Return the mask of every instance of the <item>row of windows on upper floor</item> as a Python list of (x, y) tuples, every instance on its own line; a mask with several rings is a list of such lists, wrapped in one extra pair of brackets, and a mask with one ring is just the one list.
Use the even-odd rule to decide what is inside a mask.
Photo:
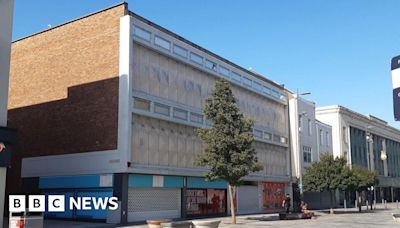
[(218, 64), (208, 59), (186, 49), (174, 43), (159, 36), (155, 35), (153, 40), (152, 37), (152, 33), (144, 29), (134, 25), (133, 34), (137, 37), (150, 43), (153, 41), (155, 46), (163, 49), (166, 51), (171, 52), (177, 56), (187, 60), (188, 59), (192, 62), (196, 64), (214, 72), (221, 75), (237, 84), (244, 86), (266, 96), (271, 96), (286, 103), (287, 99), (285, 94), (270, 88), (269, 87), (246, 76), (240, 74), (234, 71), (229, 70), (228, 68), (220, 64)]
[[(198, 113), (186, 110), (181, 108), (175, 107), (146, 99), (137, 97), (133, 97), (133, 108), (137, 110), (148, 112), (156, 115), (174, 119), (180, 121), (191, 123), (200, 127), (210, 127), (212, 124), (205, 118), (203, 114)], [(280, 135), (274, 134), (255, 128), (253, 128), (253, 134), (255, 138), (262, 141), (273, 142), (281, 144), (288, 144), (288, 138)]]

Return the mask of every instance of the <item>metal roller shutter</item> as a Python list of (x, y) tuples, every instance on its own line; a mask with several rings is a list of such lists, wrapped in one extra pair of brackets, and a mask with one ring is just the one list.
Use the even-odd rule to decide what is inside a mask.
[(242, 214), (259, 212), (260, 211), (259, 206), (259, 194), (258, 187), (256, 186), (241, 186), (237, 188), (238, 202), (238, 213)]
[(181, 215), (181, 189), (145, 188), (130, 188), (128, 194), (128, 221), (143, 221), (148, 219), (163, 218), (179, 218)]

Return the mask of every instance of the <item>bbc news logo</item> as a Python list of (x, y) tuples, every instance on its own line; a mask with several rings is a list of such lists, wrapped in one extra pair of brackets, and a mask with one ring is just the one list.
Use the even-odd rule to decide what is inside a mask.
[(68, 197), (69, 201), (68, 205), (66, 205), (66, 200), (64, 195), (47, 195), (47, 197), (44, 195), (28, 195), (28, 204), (26, 204), (26, 195), (9, 195), (9, 212), (25, 212), (27, 207), (29, 212), (46, 212), (46, 204), (47, 206), (47, 212), (65, 212), (66, 209), (73, 210), (104, 210), (108, 209), (110, 210), (114, 210), (118, 209), (118, 197)]

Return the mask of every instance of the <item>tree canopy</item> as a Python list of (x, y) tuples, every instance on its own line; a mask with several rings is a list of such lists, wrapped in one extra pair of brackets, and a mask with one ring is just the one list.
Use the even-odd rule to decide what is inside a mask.
[(306, 191), (320, 192), (327, 191), (330, 193), (330, 197), (331, 213), (333, 213), (333, 191), (337, 189), (346, 190), (353, 182), (349, 180), (353, 177), (350, 170), (346, 165), (347, 164), (346, 159), (337, 157), (336, 158), (331, 155), (325, 154), (320, 157), (320, 161), (312, 163), (311, 166), (306, 168), (306, 172), (303, 178), (303, 184)]
[(359, 166), (353, 166), (352, 169), (352, 173), (354, 177), (355, 180), (353, 186), (354, 190), (358, 191), (362, 191), (367, 189), (369, 187), (378, 185), (379, 182), (377, 173), (373, 171), (369, 171), (369, 170), (363, 167)]
[(207, 166), (210, 170), (205, 177), (209, 180), (223, 179), (233, 186), (237, 186), (241, 184), (241, 179), (250, 173), (262, 170), (262, 166), (258, 162), (255, 149), (251, 146), (254, 139), (252, 132), (252, 127), (255, 121), (245, 118), (238, 108), (233, 94), (230, 88), (229, 82), (222, 80), (216, 81), (215, 89), (209, 98), (206, 99), (204, 112), (206, 117), (212, 124), (212, 128), (205, 128), (197, 130), (198, 135), (204, 143), (204, 149), (203, 153), (199, 154), (196, 160), (196, 164), (202, 166)]
[[(351, 169), (344, 158), (335, 158), (331, 155), (322, 155), (320, 161), (312, 163), (310, 167), (306, 168), (306, 172), (303, 178), (303, 183), (306, 191), (311, 191), (318, 192), (329, 191), (331, 194), (331, 207), (332, 205), (332, 192), (337, 189), (344, 191), (353, 190), (358, 192), (366, 189), (371, 186), (376, 186), (378, 183), (378, 178), (377, 173), (360, 166), (353, 166)], [(362, 210), (360, 206), (358, 210)]]
[(335, 158), (331, 155), (323, 155), (320, 157), (320, 161), (312, 163), (310, 167), (306, 167), (306, 172), (303, 178), (303, 184), (306, 191), (321, 192), (325, 191), (329, 191), (339, 189), (345, 189), (347, 186), (347, 184), (343, 182), (351, 175), (350, 171), (346, 165), (347, 161), (343, 158)]
[(198, 137), (204, 142), (204, 151), (196, 157), (195, 165), (204, 166), (210, 169), (206, 175), (206, 179), (212, 181), (212, 180), (223, 179), (229, 183), (228, 187), (232, 218), (232, 223), (236, 224), (235, 205), (233, 201), (235, 194), (235, 187), (241, 185), (243, 177), (252, 172), (256, 172), (262, 170), (262, 166), (257, 159), (255, 150), (252, 146), (254, 139), (252, 131), (254, 120), (246, 119), (237, 106), (229, 82), (222, 79), (215, 83), (215, 88), (210, 97), (206, 99), (204, 112), (206, 117), (212, 124), (211, 128), (197, 129)]

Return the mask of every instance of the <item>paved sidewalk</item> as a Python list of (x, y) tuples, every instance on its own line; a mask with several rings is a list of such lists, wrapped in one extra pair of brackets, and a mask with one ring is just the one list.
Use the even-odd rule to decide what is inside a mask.
[[(278, 214), (266, 214), (252, 215), (238, 216), (237, 220), (237, 224), (231, 224), (231, 220), (230, 217), (216, 218), (209, 220), (214, 220), (218, 219), (222, 220), (220, 227), (225, 228), (248, 227), (248, 228), (271, 227), (282, 228), (280, 227), (291, 228), (298, 228), (302, 227), (309, 228), (322, 228), (320, 227), (329, 228), (376, 228), (378, 227), (399, 228), (400, 224), (395, 223), (392, 217), (392, 213), (400, 213), (400, 210), (390, 205), (387, 210), (379, 208), (373, 211), (366, 211), (364, 206), (361, 214), (354, 208), (345, 210), (343, 209), (335, 209), (336, 214), (331, 215), (326, 211), (315, 211), (316, 219), (288, 220), (279, 220)], [(138, 226), (123, 226), (119, 228), (143, 228), (148, 227), (145, 225)]]
[[(384, 209), (382, 205), (378, 204), (377, 209), (373, 211), (367, 211), (363, 206), (363, 212), (359, 214), (356, 208), (346, 209), (335, 209), (335, 214), (331, 215), (326, 211), (316, 211), (316, 219), (290, 220), (279, 220), (278, 214), (261, 214), (237, 216), (237, 225), (231, 224), (231, 217), (224, 217), (208, 219), (203, 220), (222, 220), (220, 227), (224, 228), (245, 227), (279, 227), (298, 228), (302, 227), (311, 228), (323, 227), (330, 228), (337, 228), (339, 227), (348, 228), (390, 227), (396, 227), (400, 228), (400, 224), (395, 223), (392, 217), (392, 213), (400, 213), (400, 209), (396, 209), (397, 205), (395, 203), (391, 204), (388, 204), (388, 209)], [(95, 223), (71, 221), (51, 220), (45, 220), (45, 228), (144, 228), (148, 225), (137, 225), (119, 226), (102, 223)]]

